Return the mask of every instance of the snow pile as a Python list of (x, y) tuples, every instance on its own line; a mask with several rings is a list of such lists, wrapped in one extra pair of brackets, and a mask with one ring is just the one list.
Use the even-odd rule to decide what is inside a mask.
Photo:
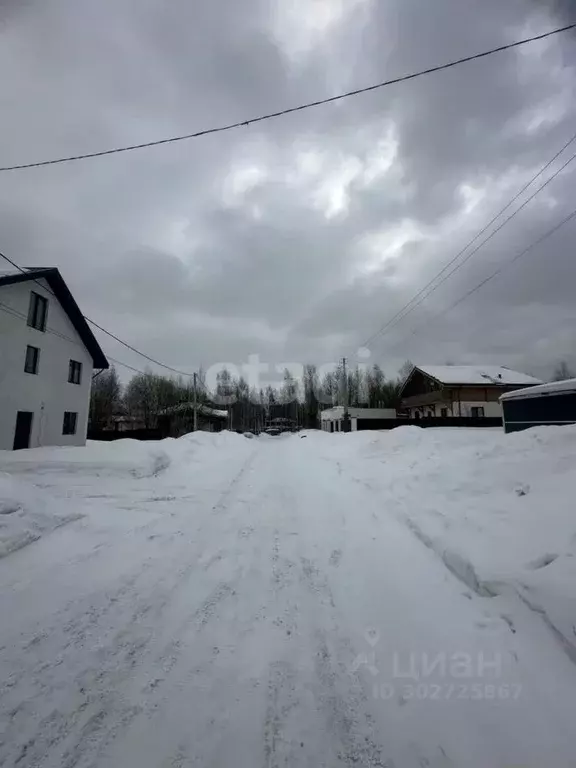
[(80, 518), (81, 514), (65, 508), (48, 498), (36, 488), (17, 481), (5, 473), (0, 473), (0, 558), (37, 540), (43, 535), (68, 522)]
[(217, 433), (195, 432), (177, 439), (169, 438), (158, 441), (139, 441), (131, 439), (122, 439), (110, 442), (88, 441), (85, 447), (49, 447), (16, 452), (0, 451), (0, 471), (22, 474), (74, 474), (76, 478), (81, 476), (94, 477), (130, 477), (141, 478), (158, 476), (173, 465), (195, 459), (210, 460), (229, 450), (236, 452), (245, 441), (238, 434), (227, 432)]
[(422, 543), (443, 560), (446, 567), (474, 592), (481, 595), (512, 595), (541, 616), (576, 654), (576, 520), (573, 497), (576, 480), (576, 426), (540, 427), (507, 436), (499, 430), (427, 429), (403, 427), (387, 432), (360, 432), (330, 440), (329, 454), (355, 478), (380, 493), (383, 509), (396, 515)]
[(131, 474), (136, 476), (152, 474), (160, 469), (169, 462), (166, 452), (162, 449), (160, 442), (141, 442), (130, 439), (123, 439), (109, 443), (89, 441), (85, 447), (57, 447), (39, 448), (17, 452), (0, 452), (0, 469), (22, 473), (68, 473), (72, 471), (82, 474), (97, 476), (104, 474), (126, 475)]
[[(91, 513), (98, 515), (105, 508), (132, 512), (150, 511), (152, 502), (176, 500), (179, 496), (186, 499), (188, 507), (193, 508), (193, 499), (202, 499), (202, 492), (217, 488), (240, 461), (251, 453), (250, 443), (240, 435), (228, 432), (218, 433), (195, 432), (180, 438), (146, 442), (126, 439), (110, 442), (88, 442), (85, 447), (47, 447), (16, 452), (0, 451), (0, 557), (38, 539), (44, 534), (65, 523)], [(195, 494), (189, 492), (192, 483)]]

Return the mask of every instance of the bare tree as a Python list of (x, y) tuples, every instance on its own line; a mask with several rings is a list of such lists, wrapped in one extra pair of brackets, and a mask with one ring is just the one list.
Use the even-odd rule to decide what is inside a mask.
[(268, 408), (277, 404), (278, 400), (278, 394), (272, 385), (268, 385), (264, 394), (265, 404)]
[(111, 427), (114, 416), (121, 411), (122, 403), (122, 389), (118, 375), (114, 367), (99, 374), (93, 379), (92, 383), (90, 403), (90, 423), (92, 428), (97, 429), (105, 429)]
[(235, 397), (235, 391), (236, 387), (235, 382), (230, 372), (225, 367), (216, 375), (216, 387), (215, 400), (220, 403), (227, 404), (234, 401)]
[(307, 364), (304, 366), (303, 377), (304, 398), (303, 417), (303, 422), (305, 427), (315, 427), (317, 424), (318, 410), (319, 406), (317, 393), (318, 391), (318, 376), (316, 366), (312, 364)]
[(281, 402), (285, 404), (296, 402), (298, 398), (298, 383), (289, 370), (286, 368), (283, 375), (283, 381), (281, 391)]
[(561, 360), (557, 366), (556, 366), (553, 377), (553, 381), (562, 381), (576, 377), (573, 371), (565, 360)]
[(322, 403), (324, 405), (332, 406), (338, 404), (339, 394), (339, 381), (336, 372), (327, 372), (323, 378), (319, 390), (319, 399)]
[(130, 416), (134, 419), (142, 422), (145, 428), (151, 428), (156, 426), (157, 413), (159, 409), (158, 405), (157, 392), (155, 385), (155, 376), (150, 372), (141, 373), (133, 376), (126, 388), (124, 399), (126, 408)]
[(415, 366), (408, 358), (404, 363), (399, 370), (398, 376), (402, 383), (406, 380), (412, 371)]
[(385, 381), (385, 376), (381, 368), (378, 364), (374, 364), (371, 370), (367, 374), (367, 387), (368, 405), (372, 408), (377, 408), (382, 406), (382, 391)]
[(126, 388), (124, 399), (125, 408), (131, 417), (142, 422), (145, 428), (149, 429), (157, 426), (158, 417), (164, 409), (186, 402), (190, 402), (192, 398), (190, 384), (185, 382), (181, 379), (173, 379), (154, 374), (149, 371), (133, 376)]

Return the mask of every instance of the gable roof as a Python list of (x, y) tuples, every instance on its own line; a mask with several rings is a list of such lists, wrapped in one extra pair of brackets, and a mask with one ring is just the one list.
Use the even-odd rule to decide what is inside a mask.
[(98, 369), (109, 369), (109, 363), (76, 302), (57, 268), (35, 268), (28, 270), (24, 273), (20, 272), (0, 273), (0, 287), (30, 281), (44, 280), (63, 308), (92, 358), (94, 367)]
[(538, 385), (542, 383), (539, 379), (501, 366), (487, 365), (473, 365), (469, 366), (461, 365), (419, 365), (414, 367), (404, 383), (402, 390), (417, 370), (434, 379), (442, 385), (503, 386), (523, 386)]
[(527, 386), (541, 384), (541, 380), (535, 378), (529, 375), (500, 366), (488, 365), (456, 365), (432, 366), (428, 365), (420, 366), (416, 367), (422, 372), (444, 384), (491, 385), (510, 385), (523, 384)]

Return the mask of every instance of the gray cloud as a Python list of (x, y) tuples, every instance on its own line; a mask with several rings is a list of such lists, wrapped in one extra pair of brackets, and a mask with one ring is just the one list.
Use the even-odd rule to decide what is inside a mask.
[[(323, 362), (354, 351), (409, 300), (570, 136), (575, 120), (572, 38), (553, 39), (449, 71), (232, 132), (143, 151), (0, 176), (0, 248), (21, 264), (58, 264), (87, 314), (158, 359), (185, 370), (222, 361), (242, 362), (253, 352), (274, 363), (289, 360)], [(576, 14), (573, 2), (491, 1), (475, 5), (448, 0), (425, 4), (411, 0), (318, 0), (293, 3), (219, 0), (204, 4), (144, 0), (27, 2), (0, 4), (0, 66), (13, 74), (0, 82), (0, 107), (3, 117), (0, 165), (89, 151), (194, 130), (253, 116), (423, 68), (551, 28)], [(432, 319), (496, 267), (568, 213), (574, 195), (575, 173), (567, 171), (463, 268), (405, 320), (373, 342), (371, 354), (391, 371), (404, 359), (499, 362), (541, 372), (562, 356), (573, 358), (575, 260), (571, 248), (574, 229), (568, 226), (528, 258), (441, 319)], [(140, 367), (147, 363), (104, 337), (103, 346), (113, 356)]]

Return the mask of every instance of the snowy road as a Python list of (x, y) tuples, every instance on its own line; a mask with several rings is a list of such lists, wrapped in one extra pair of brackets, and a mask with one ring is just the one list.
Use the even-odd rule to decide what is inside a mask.
[(543, 621), (520, 601), (466, 581), (459, 566), (438, 556), (422, 532), (407, 522), (406, 509), (334, 456), (330, 435), (243, 441), (241, 449), (213, 455), (214, 468), (158, 465), (150, 475), (131, 479), (132, 487), (76, 488), (76, 495), (91, 513), (0, 561), (0, 765), (12, 768), (135, 768), (329, 766), (493, 768), (575, 766), (576, 665)]

